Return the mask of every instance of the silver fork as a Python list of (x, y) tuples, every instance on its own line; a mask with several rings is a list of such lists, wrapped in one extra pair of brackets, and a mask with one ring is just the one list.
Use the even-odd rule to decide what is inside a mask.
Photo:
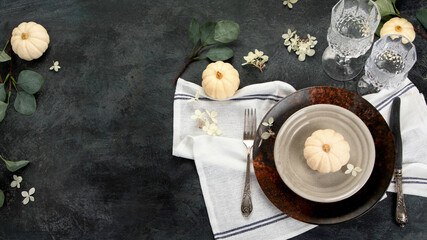
[(256, 131), (256, 109), (245, 109), (244, 121), (244, 125), (243, 142), (247, 148), (247, 160), (246, 171), (244, 191), (242, 200), (241, 209), (243, 216), (248, 217), (251, 213), (253, 209), (251, 197), (250, 184), (250, 167), (252, 156), (252, 152)]

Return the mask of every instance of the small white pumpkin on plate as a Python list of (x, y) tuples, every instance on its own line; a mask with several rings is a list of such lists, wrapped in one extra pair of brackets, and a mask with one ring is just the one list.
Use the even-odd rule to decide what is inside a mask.
[(48, 47), (50, 40), (49, 36), (45, 28), (41, 25), (34, 22), (23, 22), (16, 27), (12, 32), (11, 43), (13, 51), (22, 59), (29, 61), (36, 59), (42, 56)]
[(304, 156), (307, 161), (307, 163), (311, 169), (319, 171), (321, 173), (326, 173), (335, 172), (341, 169), (341, 167), (347, 164), (350, 158), (350, 146), (348, 143), (340, 133), (338, 133), (331, 129), (323, 129), (313, 132), (312, 134), (305, 142), (304, 152)]
[(202, 86), (205, 92), (209, 97), (217, 99), (223, 99), (228, 98), (234, 95), (240, 84), (239, 73), (231, 64), (222, 62), (223, 61), (217, 61), (209, 64), (203, 72), (202, 77)]

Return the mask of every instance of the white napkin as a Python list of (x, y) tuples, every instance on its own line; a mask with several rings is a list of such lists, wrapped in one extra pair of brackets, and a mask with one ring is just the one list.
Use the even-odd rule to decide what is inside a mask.
[[(396, 89), (390, 90), (382, 90), (381, 92), (364, 96), (364, 98), (377, 108), (388, 123), (390, 116), (392, 102), (395, 97), (399, 96), (401, 99), (401, 116), (400, 120), (401, 126), (401, 132), (403, 147), (403, 164), (402, 168), (403, 178), (403, 190), (404, 194), (408, 194), (427, 197), (427, 109), (424, 97), (410, 80), (406, 79), (402, 85)], [(395, 193), (395, 185), (394, 179), (387, 190)]]
[[(240, 208), (245, 178), (246, 160), (246, 148), (242, 142), (243, 132), (243, 117), (245, 108), (256, 108), (258, 123), (270, 108), (281, 99), (296, 90), (287, 83), (277, 81), (251, 85), (240, 89), (231, 99), (220, 101), (213, 101), (205, 95), (203, 89), (198, 85), (179, 79), (177, 83), (174, 101), (174, 124), (173, 155), (196, 160), (195, 161), (209, 218), (215, 239), (243, 239), (247, 240), (272, 239), (287, 239), (316, 227), (288, 217), (275, 207), (264, 194), (257, 181), (252, 166), (251, 170), (251, 191), (254, 210), (248, 218), (242, 216)], [(199, 122), (190, 118), (197, 109), (219, 112), (217, 118), (219, 128), (222, 132), (222, 136), (208, 136), (203, 130), (198, 128)], [(188, 102), (189, 99), (194, 98), (198, 91), (200, 95), (199, 101)]]
[[(288, 239), (311, 229), (316, 226), (295, 220), (287, 216), (277, 209), (267, 198), (262, 191), (255, 177), (253, 167), (251, 169), (251, 187), (254, 210), (248, 218), (243, 217), (240, 211), (240, 207), (245, 177), (246, 149), (242, 142), (243, 124), (243, 114), (245, 108), (257, 108), (258, 123), (268, 110), (282, 98), (295, 91), (293, 87), (286, 83), (277, 81), (251, 85), (241, 89), (230, 99), (219, 101), (208, 98), (201, 87), (179, 78), (177, 85), (174, 100), (174, 122), (173, 155), (195, 160), (196, 165), (209, 218), (215, 239)], [(384, 91), (366, 97), (383, 115), (388, 122), (391, 103), (394, 97), (398, 96), (402, 98), (402, 109), (401, 128), (403, 140), (404, 158), (403, 172), (404, 178), (404, 192), (408, 194), (427, 196), (427, 159), (422, 157), (427, 155), (427, 127), (426, 123), (427, 111), (426, 105), (423, 97), (408, 79), (403, 86), (394, 91)], [(217, 111), (218, 128), (222, 131), (222, 136), (209, 136), (199, 127), (199, 121), (190, 118), (197, 109), (203, 111)], [(195, 97), (197, 92), (200, 94), (199, 101), (188, 102), (188, 100)], [(395, 189), (393, 184), (389, 190)]]

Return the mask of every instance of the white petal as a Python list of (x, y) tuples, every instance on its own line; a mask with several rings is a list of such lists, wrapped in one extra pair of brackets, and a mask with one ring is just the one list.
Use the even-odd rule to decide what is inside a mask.
[(16, 187), (18, 183), (16, 182), (18, 181), (12, 181), (10, 185), (12, 187)]
[(18, 181), (17, 186), (18, 190), (20, 187), (20, 183)]
[(300, 54), (298, 58), (299, 61), (304, 61), (305, 59), (305, 54)]
[(309, 56), (313, 56), (315, 54), (315, 50), (311, 49), (307, 51), (307, 55)]
[(55, 61), (54, 64), (56, 66), (60, 65), (59, 64), (59, 61)]
[(23, 178), (20, 176), (19, 175), (17, 179), (15, 179), (19, 182), (18, 183), (22, 182)]
[(357, 172), (356, 171), (352, 171), (352, 175), (355, 176), (357, 175)]
[(32, 202), (33, 201), (36, 199), (32, 196), (29, 196), (29, 198)]
[(269, 126), (269, 124), (265, 122), (263, 122), (262, 125), (265, 126)]
[(273, 124), (274, 122), (274, 118), (272, 117), (270, 117), (268, 121), (270, 123), (268, 124)]
[(353, 169), (357, 172), (361, 172), (363, 170), (359, 167), (357, 167)]
[(52, 66), (48, 69), (53, 70), (54, 68), (54, 66)]
[(212, 111), (210, 115), (211, 117), (212, 118), (216, 117), (218, 114), (216, 111)]
[(348, 165), (347, 163), (347, 169), (352, 170), (353, 170), (354, 166), (353, 165), (349, 163)]
[(347, 170), (346, 169), (345, 174), (349, 174), (351, 171), (352, 170)]
[(29, 201), (29, 197), (25, 197), (23, 201), (22, 201), (25, 206)]
[(35, 192), (35, 188), (34, 187), (29, 190), (29, 195), (33, 195)]
[(16, 180), (18, 180), (18, 176), (17, 175), (13, 175), (13, 179)]
[(265, 140), (269, 138), (270, 137), (270, 133), (266, 132), (264, 132), (263, 134), (262, 132), (261, 138)]
[(22, 191), (21, 194), (23, 197), (28, 197), (29, 195), (27, 191)]

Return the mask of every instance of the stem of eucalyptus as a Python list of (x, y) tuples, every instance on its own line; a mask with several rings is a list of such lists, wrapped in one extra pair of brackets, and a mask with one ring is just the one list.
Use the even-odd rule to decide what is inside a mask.
[(419, 29), (415, 27), (414, 26), (414, 30), (419, 34), (426, 39), (427, 39), (427, 35), (424, 33)]
[(189, 64), (195, 60), (197, 60), (196, 58), (201, 50), (206, 46), (203, 45), (201, 46), (200, 46), (196, 52), (191, 56), (189, 58), (181, 70), (176, 77), (173, 82), (173, 84), (177, 84), (176, 83), (178, 79), (183, 73), (189, 65)]

